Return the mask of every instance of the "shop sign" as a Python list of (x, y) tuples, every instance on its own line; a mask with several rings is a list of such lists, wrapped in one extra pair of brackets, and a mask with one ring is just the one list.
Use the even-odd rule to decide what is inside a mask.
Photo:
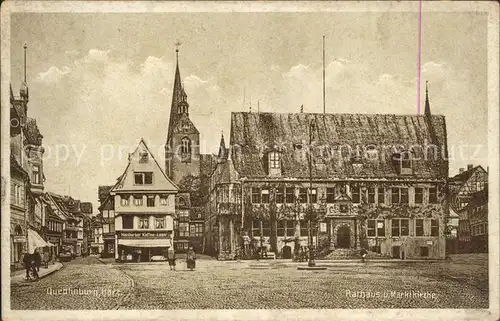
[(139, 232), (135, 232), (117, 231), (117, 236), (123, 239), (144, 238), (160, 238), (164, 239), (166, 238), (170, 239), (171, 237), (171, 232), (163, 231), (157, 231)]
[(320, 225), (320, 232), (327, 232), (327, 224), (325, 222), (321, 222)]
[(429, 241), (427, 241), (426, 244), (429, 245), (433, 245), (433, 241), (431, 240)]
[(13, 242), (16, 243), (25, 243), (26, 241), (26, 237), (23, 235), (15, 235), (17, 236), (13, 236)]

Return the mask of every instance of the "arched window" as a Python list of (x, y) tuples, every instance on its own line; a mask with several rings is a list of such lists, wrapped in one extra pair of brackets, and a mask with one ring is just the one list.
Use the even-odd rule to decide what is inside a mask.
[(187, 137), (183, 137), (181, 141), (181, 154), (186, 155), (192, 154), (191, 153), (191, 140)]

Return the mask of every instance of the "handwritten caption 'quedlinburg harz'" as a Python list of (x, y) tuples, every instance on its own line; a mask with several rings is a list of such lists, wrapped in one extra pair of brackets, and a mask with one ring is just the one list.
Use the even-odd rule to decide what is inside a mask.
[(429, 299), (433, 300), (437, 299), (437, 293), (425, 291), (426, 292), (418, 291), (377, 291), (371, 292), (373, 291), (354, 291), (346, 290), (345, 295), (350, 298), (363, 299), (368, 298), (389, 298), (402, 299), (406, 298), (417, 299)]
[(80, 296), (84, 296), (107, 297), (112, 297), (121, 295), (120, 290), (116, 289), (102, 288), (91, 289), (69, 288), (61, 288), (55, 289), (51, 287), (47, 287), (47, 295), (61, 296), (65, 295)]

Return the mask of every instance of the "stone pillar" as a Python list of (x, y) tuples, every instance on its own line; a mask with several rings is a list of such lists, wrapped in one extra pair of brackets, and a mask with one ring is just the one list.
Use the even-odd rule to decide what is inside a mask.
[(230, 250), (231, 254), (234, 254), (235, 249), (234, 246), (234, 225), (233, 218), (230, 218), (229, 222), (230, 228)]
[(115, 233), (115, 242), (114, 246), (115, 250), (115, 259), (119, 259), (120, 257), (119, 258), (118, 245), (118, 238), (116, 232)]
[(330, 250), (334, 250), (335, 248), (334, 230), (334, 226), (333, 221), (334, 223), (333, 219), (330, 219)]

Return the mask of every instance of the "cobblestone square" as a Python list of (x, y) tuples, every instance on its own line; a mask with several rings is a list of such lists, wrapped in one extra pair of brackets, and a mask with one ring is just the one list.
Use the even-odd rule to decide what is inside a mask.
[[(60, 271), (40, 281), (26, 285), (12, 284), (11, 289), (11, 309), (232, 309), (342, 308), (488, 308), (487, 256), (476, 255), (435, 263), (378, 263), (373, 261), (366, 264), (356, 263), (316, 263), (328, 265), (326, 271), (297, 271), (297, 264), (280, 261), (267, 261), (221, 262), (213, 260), (199, 260), (195, 271), (187, 271), (184, 260), (178, 260), (178, 271), (170, 271), (166, 263), (104, 264), (93, 257), (77, 259), (69, 263)], [(60, 293), (65, 289), (69, 289), (66, 294)]]

